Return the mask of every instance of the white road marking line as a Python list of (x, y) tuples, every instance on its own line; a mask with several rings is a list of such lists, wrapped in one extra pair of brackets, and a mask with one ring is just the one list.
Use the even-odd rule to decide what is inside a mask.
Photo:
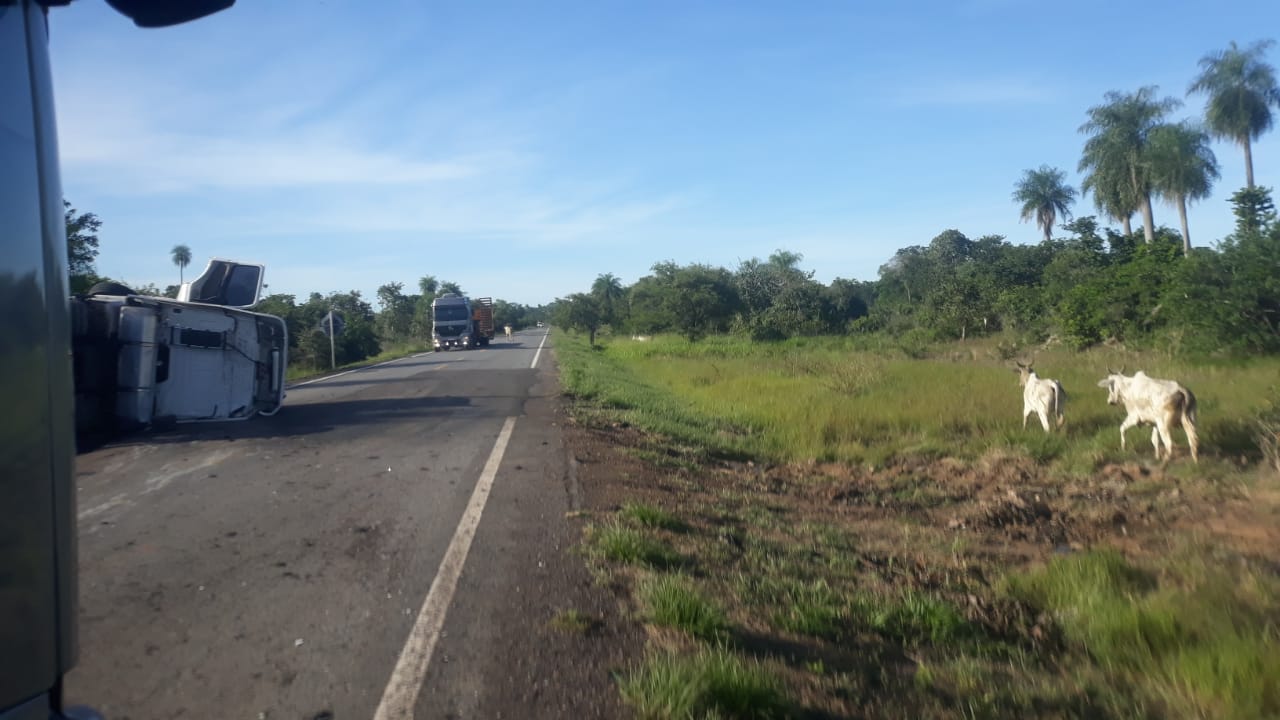
[[(175, 467), (175, 463), (167, 463), (159, 474), (144, 479), (144, 488), (135, 495), (139, 497), (161, 490), (175, 480), (214, 466), (227, 459), (233, 457), (235, 453), (229, 449), (212, 453), (193, 465), (186, 464)], [(118, 508), (126, 508), (135, 505), (135, 499), (128, 493), (118, 493), (103, 503), (78, 511), (77, 520), (82, 521)]]
[(389, 720), (412, 719), (415, 705), (450, 604), (496, 475), (516, 421), (516, 417), (507, 417), (446, 552), (375, 713), (374, 720)]
[(291, 389), (338, 378), (355, 372), (360, 369), (354, 369), (328, 376), (306, 381), (289, 386), (285, 389)]
[(536, 367), (540, 354), (546, 339), (550, 333), (544, 333), (538, 347), (530, 367), (531, 370)]
[(130, 503), (127, 494), (121, 493), (98, 505), (79, 511), (77, 519), (81, 521), (94, 516), (105, 512), (115, 507)]
[(162, 489), (176, 479), (213, 466), (235, 455), (233, 450), (222, 450), (210, 454), (194, 465), (187, 464), (174, 467), (175, 463), (167, 463), (160, 474), (147, 478), (144, 483), (146, 487), (141, 494), (147, 494)]

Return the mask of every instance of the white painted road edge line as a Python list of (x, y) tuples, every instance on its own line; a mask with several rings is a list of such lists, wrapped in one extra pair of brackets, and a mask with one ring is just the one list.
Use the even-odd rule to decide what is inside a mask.
[(535, 368), (545, 341), (549, 334), (549, 332), (543, 335), (529, 369)]
[(516, 421), (516, 417), (507, 417), (454, 534), (377, 708), (374, 720), (410, 720), (438, 638), (496, 475)]

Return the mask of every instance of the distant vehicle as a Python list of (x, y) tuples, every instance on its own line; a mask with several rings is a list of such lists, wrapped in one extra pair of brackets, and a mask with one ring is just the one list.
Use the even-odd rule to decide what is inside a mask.
[(434, 350), (446, 350), (454, 348), (471, 349), (478, 346), (487, 346), (495, 335), (492, 300), (486, 297), (473, 299), (452, 293), (448, 293), (434, 299), (432, 304), (433, 322), (432, 336)]
[(540, 328), (544, 326), (543, 323), (544, 322), (539, 321), (536, 323), (536, 327)]
[(201, 276), (181, 286), (177, 300), (139, 295), (116, 283), (99, 283), (86, 295), (71, 299), (72, 345), (76, 400), (76, 427), (79, 435), (110, 434), (116, 430), (130, 430), (156, 423), (246, 419), (276, 413), (284, 402), (288, 342), (286, 322), (279, 317), (249, 311), (260, 299), (264, 266), (214, 258)]

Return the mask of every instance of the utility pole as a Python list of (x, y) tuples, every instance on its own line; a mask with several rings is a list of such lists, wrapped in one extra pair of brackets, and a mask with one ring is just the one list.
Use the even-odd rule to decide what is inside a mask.
[(331, 370), (336, 368), (335, 334), (334, 331), (334, 310), (332, 306), (328, 316), (331, 357)]

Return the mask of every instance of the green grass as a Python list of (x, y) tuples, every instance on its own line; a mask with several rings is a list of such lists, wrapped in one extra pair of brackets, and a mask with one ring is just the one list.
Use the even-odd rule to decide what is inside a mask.
[(641, 586), (640, 596), (649, 620), (655, 624), (679, 629), (698, 639), (713, 641), (726, 637), (729, 627), (723, 610), (717, 605), (709, 601), (696, 591), (688, 579), (667, 575), (649, 577)]
[(559, 363), (561, 384), (568, 395), (583, 402), (575, 409), (575, 416), (589, 423), (596, 420), (611, 420), (620, 417), (658, 436), (657, 446), (665, 455), (748, 457), (752, 455), (740, 439), (723, 433), (724, 425), (719, 419), (699, 413), (667, 389), (644, 382), (629, 368), (600, 346), (592, 350), (585, 339), (556, 330), (556, 357)]
[[(1121, 451), (1117, 434), (1123, 410), (1106, 405), (1104, 391), (1095, 386), (1109, 366), (1127, 365), (1129, 373), (1139, 368), (1154, 376), (1177, 378), (1199, 397), (1202, 447), (1206, 455), (1259, 457), (1253, 421), (1265, 406), (1280, 369), (1280, 357), (1212, 363), (1099, 349), (1081, 353), (1057, 348), (1038, 354), (1035, 365), (1042, 376), (1060, 379), (1068, 393), (1065, 430), (1047, 437), (1034, 421), (1025, 432), (1021, 427), (1021, 390), (1009, 362), (999, 359), (990, 340), (935, 349), (937, 357), (914, 359), (898, 352), (861, 349), (857, 338), (805, 338), (776, 343), (755, 343), (740, 337), (711, 337), (695, 343), (663, 335), (641, 343), (618, 338), (591, 350), (581, 337), (559, 334), (556, 344), (566, 390), (606, 417), (621, 418), (662, 437), (667, 445), (685, 453), (791, 461), (820, 460), (880, 465), (898, 456), (921, 455), (975, 458), (994, 448), (1007, 448), (1071, 471), (1086, 471), (1105, 462), (1151, 460), (1149, 431), (1131, 431), (1129, 450)], [(1185, 458), (1185, 438), (1175, 429), (1175, 440)]]
[(333, 369), (318, 369), (311, 367), (291, 365), (287, 368), (286, 381), (291, 383), (342, 371), (365, 367), (379, 363), (402, 358), (431, 350), (430, 345), (418, 344), (391, 347), (385, 349), (377, 355), (355, 362), (341, 365)]
[(926, 643), (940, 644), (962, 639), (973, 635), (973, 629), (954, 607), (947, 603), (917, 592), (908, 592), (899, 598), (893, 599), (862, 597), (857, 604), (858, 611), (871, 628), (906, 645)]
[(590, 540), (592, 549), (600, 556), (609, 561), (631, 565), (643, 565), (661, 569), (668, 569), (680, 566), (684, 559), (668, 545), (647, 535), (641, 531), (617, 522), (610, 522), (591, 529)]
[(567, 633), (578, 634), (586, 634), (598, 625), (599, 621), (591, 616), (576, 609), (568, 609), (559, 612), (552, 618), (549, 624), (553, 627)]
[(847, 618), (847, 602), (823, 580), (786, 583), (773, 618), (775, 624), (782, 629), (795, 633), (820, 637), (839, 638), (842, 634), (842, 630)]
[(671, 513), (665, 511), (647, 504), (630, 502), (623, 505), (619, 513), (623, 517), (627, 518), (643, 526), (675, 532), (684, 532), (688, 527)]
[(1154, 702), (1175, 710), (1174, 715), (1234, 719), (1274, 717), (1280, 714), (1280, 628), (1276, 624), (1277, 581), (1249, 573), (1237, 578), (1223, 570), (1198, 563), (1170, 565), (1164, 578), (1133, 566), (1113, 551), (1098, 551), (1057, 560), (1041, 570), (1008, 578), (1008, 593), (1052, 614), (1074, 651), (1100, 670), (1111, 685), (1133, 684)]
[(779, 718), (788, 716), (789, 705), (781, 690), (781, 683), (757, 663), (741, 660), (725, 650), (715, 648), (690, 656), (654, 654), (620, 680), (620, 689), (624, 700), (642, 720), (720, 719), (725, 718), (757, 719)]

